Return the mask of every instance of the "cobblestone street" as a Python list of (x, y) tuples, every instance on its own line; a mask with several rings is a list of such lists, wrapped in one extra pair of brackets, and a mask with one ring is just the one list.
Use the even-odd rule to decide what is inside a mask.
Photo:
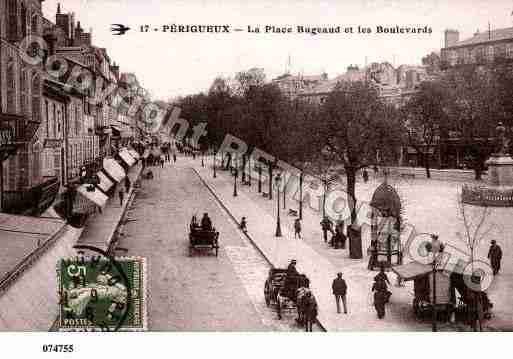
[[(265, 305), (263, 289), (269, 266), (259, 253), (243, 235), (230, 217), (218, 204), (191, 168), (179, 168), (167, 163), (164, 169), (154, 168), (155, 180), (144, 180), (127, 215), (128, 222), (123, 229), (124, 235), (117, 246), (128, 249), (128, 255), (143, 256), (148, 259), (148, 301), (149, 331), (171, 330), (178, 331), (294, 331), (303, 330), (294, 324), (295, 311), (288, 312), (280, 322), (275, 311)], [(188, 227), (193, 213), (200, 217), (207, 211), (220, 234), (220, 249), (218, 257), (208, 252), (196, 252), (192, 257), (188, 256)]]

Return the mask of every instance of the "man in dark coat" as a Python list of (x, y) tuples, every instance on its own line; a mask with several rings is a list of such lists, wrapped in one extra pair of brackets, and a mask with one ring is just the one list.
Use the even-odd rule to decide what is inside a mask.
[(501, 264), (502, 255), (502, 251), (499, 245), (497, 245), (495, 240), (492, 240), (491, 243), (488, 254), (488, 258), (490, 261), (493, 272), (493, 275), (497, 275), (499, 273)]
[(296, 268), (297, 261), (295, 259), (291, 261), (287, 268), (287, 276), (299, 276), (299, 273)]
[(321, 222), (320, 221), (321, 228), (323, 232), (323, 237), (325, 242), (329, 241), (328, 240), (327, 232), (329, 231), (333, 236), (333, 224), (329, 217), (325, 216)]
[(286, 294), (289, 298), (292, 298), (295, 294), (296, 286), (298, 279), (300, 275), (296, 268), (297, 261), (296, 260), (292, 260), (288, 266), (287, 269), (287, 274), (284, 285)]
[(201, 226), (203, 230), (211, 231), (212, 229), (212, 223), (210, 218), (208, 215), (208, 213), (204, 213), (203, 217), (201, 221)]
[(383, 319), (385, 316), (385, 305), (387, 301), (388, 293), (385, 282), (381, 280), (377, 280), (379, 281), (375, 281), (372, 287), (372, 291), (374, 292), (374, 305), (379, 319)]
[(381, 281), (379, 280), (386, 282), (389, 286), (390, 284), (390, 282), (386, 273), (385, 274), (385, 270), (384, 266), (381, 266), (380, 268), (380, 272), (375, 276), (374, 280), (377, 281)]
[(335, 278), (332, 284), (332, 290), (335, 297), (337, 310), (337, 313), (340, 313), (340, 300), (342, 300), (343, 305), (344, 309), (344, 313), (347, 314), (347, 306), (346, 297), (347, 289), (347, 285), (345, 281), (342, 277), (342, 273), (338, 272), (340, 273), (337, 273), (337, 278)]

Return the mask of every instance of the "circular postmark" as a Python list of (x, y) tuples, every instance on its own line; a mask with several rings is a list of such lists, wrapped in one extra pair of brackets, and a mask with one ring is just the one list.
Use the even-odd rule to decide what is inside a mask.
[[(64, 259), (60, 261), (58, 268), (59, 280), (60, 308), (60, 329), (67, 331), (118, 331), (130, 326), (136, 316), (132, 299), (134, 276), (140, 272), (140, 268), (134, 268), (139, 264), (134, 260), (118, 260), (113, 256), (101, 249), (86, 245), (75, 245), (74, 249), (79, 250), (82, 255), (68, 260)], [(86, 259), (83, 255), (85, 249), (98, 255)]]

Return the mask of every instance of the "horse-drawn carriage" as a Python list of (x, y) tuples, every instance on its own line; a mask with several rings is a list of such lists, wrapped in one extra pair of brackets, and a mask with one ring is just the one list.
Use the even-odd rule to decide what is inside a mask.
[(278, 313), (278, 319), (282, 319), (282, 312), (287, 309), (297, 308), (298, 315), (297, 322), (301, 324), (306, 324), (308, 320), (314, 320), (317, 314), (317, 309), (315, 301), (309, 287), (309, 280), (306, 275), (302, 274), (293, 276), (287, 274), (287, 269), (275, 268), (271, 268), (264, 287), (264, 294), (266, 306), (275, 305)]
[(431, 318), (434, 308), (436, 311), (438, 319), (448, 321), (453, 317), (456, 321), (474, 323), (477, 319), (481, 320), (490, 318), (493, 305), (490, 301), (485, 291), (474, 289), (480, 285), (473, 285), (473, 290), (467, 283), (474, 282), (476, 278), (472, 278), (460, 273), (444, 271), (440, 269), (436, 271), (436, 308), (432, 305), (433, 293), (433, 273), (432, 266), (414, 262), (403, 265), (392, 267), (392, 269), (399, 277), (403, 281), (413, 280), (414, 297), (413, 302), (413, 310), (416, 317), (421, 318)]
[(190, 226), (189, 241), (189, 254), (191, 257), (195, 250), (200, 250), (209, 249), (215, 251), (216, 258), (218, 256), (219, 242), (218, 243), (219, 233), (215, 229), (209, 230), (204, 230), (200, 227)]

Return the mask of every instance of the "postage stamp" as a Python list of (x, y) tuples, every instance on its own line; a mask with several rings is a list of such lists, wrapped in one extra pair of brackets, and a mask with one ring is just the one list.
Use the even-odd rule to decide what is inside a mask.
[(120, 257), (112, 260), (101, 257), (78, 257), (71, 259), (62, 259), (57, 265), (59, 302), (59, 331), (147, 331), (146, 282), (146, 263), (145, 258), (137, 257)]

